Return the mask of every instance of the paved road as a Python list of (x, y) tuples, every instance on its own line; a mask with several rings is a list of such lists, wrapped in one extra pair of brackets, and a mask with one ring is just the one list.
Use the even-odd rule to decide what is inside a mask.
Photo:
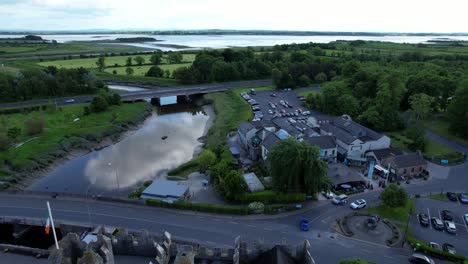
[[(135, 100), (151, 98), (156, 98), (168, 96), (188, 95), (197, 94), (202, 94), (223, 91), (234, 88), (245, 87), (263, 86), (272, 84), (272, 80), (266, 79), (268, 80), (259, 80), (223, 83), (186, 86), (175, 86), (151, 90), (134, 92), (125, 92), (121, 94), (123, 100)], [(89, 95), (90, 96), (83, 96), (63, 98), (59, 98), (35, 100), (23, 102), (8, 103), (0, 104), (0, 108), (8, 108), (23, 107), (27, 106), (48, 104), (51, 101), (60, 106), (63, 105), (77, 104), (90, 102), (93, 96)], [(67, 103), (67, 100), (73, 98), (75, 102)]]
[(468, 153), (468, 146), (466, 146), (459, 144), (458, 143), (447, 138), (437, 134), (431, 131), (427, 130), (426, 131), (426, 136), (440, 143), (450, 147), (462, 153)]

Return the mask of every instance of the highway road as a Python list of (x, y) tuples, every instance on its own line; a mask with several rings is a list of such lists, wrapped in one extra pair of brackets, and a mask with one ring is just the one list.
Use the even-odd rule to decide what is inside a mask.
[[(183, 86), (176, 86), (152, 89), (151, 90), (132, 92), (123, 92), (121, 95), (123, 100), (138, 100), (150, 98), (158, 98), (168, 96), (188, 95), (197, 94), (203, 94), (228, 90), (229, 89), (243, 87), (251, 87), (268, 85), (272, 85), (272, 80), (266, 79), (268, 80), (258, 80), (234, 82), (221, 83), (197, 85)], [(85, 103), (91, 101), (93, 95), (86, 96), (72, 96), (65, 98), (57, 98), (34, 100), (22, 102), (6, 103), (0, 104), (0, 109), (5, 108), (14, 108), (47, 104), (52, 101), (54, 103), (58, 106)], [(75, 100), (72, 102), (66, 102), (71, 99)]]

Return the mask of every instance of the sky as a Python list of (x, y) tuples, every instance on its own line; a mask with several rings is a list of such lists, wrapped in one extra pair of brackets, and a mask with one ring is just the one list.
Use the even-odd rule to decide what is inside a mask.
[(435, 32), (439, 33), (468, 32), (468, 22), (466, 14), (468, 7), (468, 1), (464, 0), (322, 0), (292, 0), (286, 1), (268, 0), (118, 0), (0, 0), (0, 30), (39, 30), (134, 29), (162, 30), (167, 29), (239, 29), (244, 30), (255, 29), (280, 30), (325, 31), (396, 32)]

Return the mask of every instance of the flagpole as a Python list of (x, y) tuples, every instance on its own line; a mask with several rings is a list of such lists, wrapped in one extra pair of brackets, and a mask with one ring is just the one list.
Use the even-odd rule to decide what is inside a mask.
[(57, 239), (54, 223), (51, 211), (50, 205), (48, 201), (47, 200), (47, 204), (49, 215), (49, 216), (51, 220), (52, 229), (55, 242), (56, 248), (57, 249), (59, 250), (58, 240)]

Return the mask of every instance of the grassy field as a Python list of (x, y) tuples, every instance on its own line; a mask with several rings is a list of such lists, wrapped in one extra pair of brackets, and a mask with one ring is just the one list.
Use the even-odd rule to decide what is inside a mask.
[(47, 44), (0, 44), (0, 54), (3, 53), (18, 53), (33, 52), (44, 48), (47, 47)]
[[(216, 113), (216, 117), (213, 124), (208, 133), (206, 148), (213, 149), (217, 146), (225, 144), (227, 134), (231, 131), (236, 130), (239, 122), (248, 121), (252, 119), (252, 111), (249, 104), (240, 96), (240, 92), (245, 92), (250, 90), (250, 88), (239, 88), (220, 93), (214, 93), (205, 95), (206, 99), (212, 102)], [(262, 91), (275, 89), (273, 86), (264, 86), (260, 87), (253, 87), (257, 91)]]
[(312, 90), (314, 91), (309, 91), (300, 93), (297, 95), (301, 96), (306, 97), (310, 95), (315, 94), (321, 93), (321, 91), (317, 90)]
[[(134, 70), (133, 76), (144, 76), (153, 65), (145, 65), (141, 66), (134, 66), (130, 67)], [(169, 64), (159, 65), (159, 67), (165, 71), (168, 70), (172, 73), (174, 70), (180, 67), (187, 67), (191, 66), (191, 63), (183, 63), (179, 64)], [(127, 75), (126, 72), (127, 67), (117, 67), (113, 68), (107, 68), (106, 67), (105, 72), (113, 74), (114, 71), (116, 71), (118, 76), (119, 75)]]
[(399, 207), (393, 208), (382, 205), (365, 209), (365, 211), (366, 211), (373, 214), (377, 214), (384, 218), (390, 219), (398, 221), (405, 222), (407, 219), (409, 211), (410, 212), (414, 214), (415, 212), (414, 202), (415, 202), (414, 198), (410, 198), (412, 199), (408, 199), (406, 205), (403, 207)]
[[(55, 66), (59, 68), (77, 68), (81, 67), (86, 68), (97, 68), (96, 62), (98, 58), (87, 58), (85, 59), (58, 60), (47, 61), (38, 63), (41, 66), (47, 67), (48, 66)], [(130, 57), (132, 58), (132, 62), (135, 66), (135, 62), (133, 59), (138, 55), (131, 55), (129, 56), (119, 56), (105, 57), (105, 63), (107, 67), (112, 67), (116, 65), (121, 66), (125, 66), (127, 58)], [(192, 63), (195, 58), (195, 54), (183, 54), (183, 62), (188, 63)], [(139, 55), (145, 59), (145, 64), (150, 62), (151, 55)], [(163, 63), (168, 63), (166, 57), (163, 57)]]
[(426, 196), (426, 197), (437, 200), (444, 201), (448, 201), (448, 199), (446, 195), (447, 194), (442, 193), (438, 193), (436, 194), (431, 194)]
[[(66, 149), (75, 144), (83, 144), (90, 143), (86, 140), (98, 140), (104, 136), (113, 134), (122, 131), (121, 125), (125, 123), (134, 123), (143, 119), (147, 110), (148, 104), (144, 103), (137, 103), (111, 107), (109, 111), (83, 116), (83, 105), (76, 105), (63, 107), (61, 111), (57, 109), (54, 113), (50, 113), (43, 111), (37, 111), (26, 114), (13, 114), (0, 117), (1, 129), (0, 133), (4, 133), (7, 128), (16, 127), (21, 128), (22, 132), (18, 140), (20, 142), (33, 138), (33, 136), (26, 135), (24, 126), (25, 120), (43, 118), (46, 123), (46, 127), (42, 133), (36, 136), (37, 138), (17, 148), (11, 148), (0, 153), (0, 164), (5, 164), (5, 160), (9, 164), (16, 170), (23, 170), (32, 169), (35, 165), (49, 162), (55, 154)], [(73, 122), (76, 117), (82, 118), (79, 121)]]
[(428, 129), (440, 135), (450, 139), (462, 145), (468, 146), (468, 139), (466, 139), (459, 137), (455, 136), (451, 133), (449, 131), (449, 125), (448, 121), (444, 118), (432, 118), (431, 120), (427, 120), (424, 122), (424, 126)]

